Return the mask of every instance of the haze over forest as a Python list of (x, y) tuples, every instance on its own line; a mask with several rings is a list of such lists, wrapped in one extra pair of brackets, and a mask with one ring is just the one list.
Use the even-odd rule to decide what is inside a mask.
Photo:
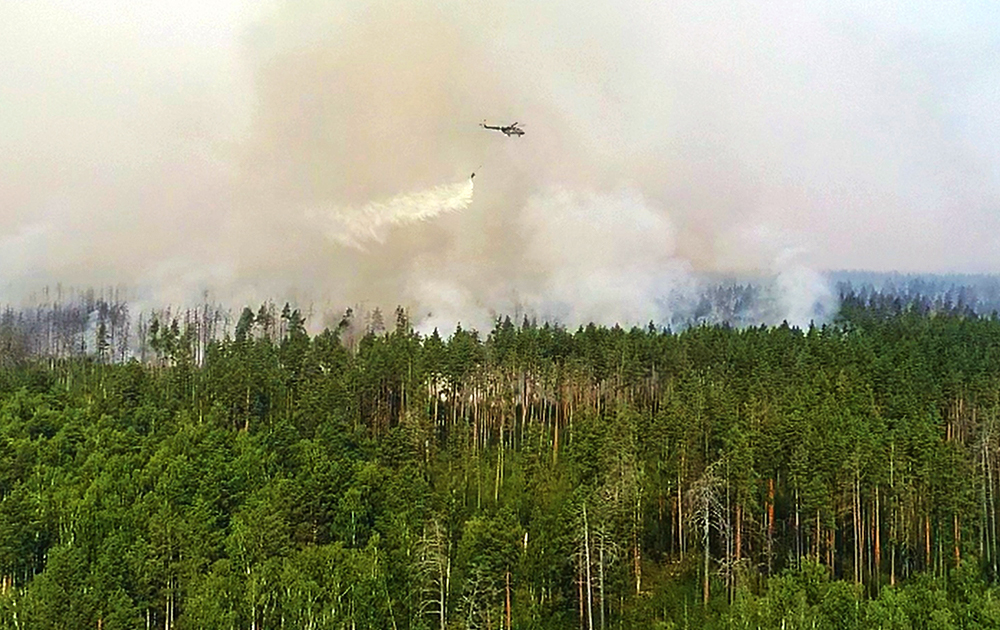
[[(209, 628), (578, 629), (1000, 629), (1000, 3), (981, 1), (572, 2), (236, 0), (145, 2), (114, 0), (10, 0), (0, 8), (0, 628), (133, 630)], [(523, 138), (479, 126), (521, 124)]]
[[(521, 310), (568, 323), (667, 320), (671, 308), (664, 295), (693, 295), (699, 274), (734, 273), (772, 279), (784, 316), (802, 323), (835, 294), (821, 270), (993, 273), (1000, 267), (1000, 137), (997, 102), (1000, 79), (1000, 9), (993, 3), (863, 2), (773, 2), (753, 7), (713, 1), (696, 3), (530, 2), (266, 2), (254, 0), (154, 3), (44, 0), (0, 5), (1, 102), (0, 135), (0, 299), (13, 303), (47, 286), (127, 286), (144, 305), (190, 304), (208, 293), (234, 306), (267, 299), (408, 306), (419, 324), (487, 323), (493, 313)], [(461, 187), (477, 171), (472, 201), (443, 214), (436, 206), (390, 220), (370, 212), (430, 191)], [(485, 118), (494, 123), (522, 122), (527, 135), (512, 139), (476, 126)]]

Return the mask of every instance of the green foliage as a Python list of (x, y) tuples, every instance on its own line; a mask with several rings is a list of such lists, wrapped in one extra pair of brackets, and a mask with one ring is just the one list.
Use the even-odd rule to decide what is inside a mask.
[(0, 363), (0, 628), (144, 627), (465, 628), (523, 628), (906, 628), (1000, 628), (998, 513), (1000, 496), (1000, 321), (957, 312), (876, 308), (850, 303), (836, 326), (755, 328), (699, 327), (680, 332), (588, 326), (573, 332), (549, 324), (500, 318), (488, 336), (460, 328), (449, 336), (416, 334), (401, 308), (388, 328), (380, 313), (361, 328), (349, 312), (339, 328), (309, 337), (302, 313), (287, 306), (244, 310), (231, 337), (209, 343), (175, 317), (153, 318), (146, 332), (150, 360), (118, 361), (112, 322), (96, 331), (97, 358), (36, 362), (25, 356)]

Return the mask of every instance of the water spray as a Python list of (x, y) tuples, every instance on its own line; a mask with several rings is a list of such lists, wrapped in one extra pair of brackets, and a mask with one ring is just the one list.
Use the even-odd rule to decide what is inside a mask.
[(472, 203), (475, 171), (469, 179), (461, 182), (439, 185), (426, 189), (396, 196), (383, 201), (372, 202), (360, 207), (350, 208), (341, 208), (325, 212), (309, 212), (306, 216), (317, 217), (326, 224), (326, 233), (331, 239), (349, 247), (364, 250), (369, 242), (383, 243), (391, 228), (430, 220), (442, 214), (464, 210)]

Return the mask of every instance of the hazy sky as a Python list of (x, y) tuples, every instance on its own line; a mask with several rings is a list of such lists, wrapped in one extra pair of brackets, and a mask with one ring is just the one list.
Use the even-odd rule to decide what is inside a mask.
[[(405, 303), (445, 319), (518, 306), (575, 318), (647, 320), (661, 294), (702, 270), (782, 274), (821, 269), (1000, 272), (1000, 2), (691, 1), (669, 2), (481, 0), (371, 2), (35, 0), (0, 3), (0, 284), (9, 296), (48, 284), (133, 286), (154, 300), (179, 302), (208, 290), (233, 300), (294, 297), (331, 302)], [(381, 241), (362, 248), (345, 246), (318, 217), (343, 215), (405, 195), (462, 182), (476, 168), (475, 195), (468, 209), (393, 228)], [(511, 139), (476, 127), (483, 120), (522, 123), (527, 135)]]

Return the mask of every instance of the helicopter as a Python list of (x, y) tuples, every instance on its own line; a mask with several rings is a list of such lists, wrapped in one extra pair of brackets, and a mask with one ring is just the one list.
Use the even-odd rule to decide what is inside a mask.
[(500, 131), (509, 137), (520, 136), (524, 135), (525, 131), (518, 126), (518, 121), (506, 126), (498, 126), (488, 125), (485, 121), (479, 125), (485, 129)]

